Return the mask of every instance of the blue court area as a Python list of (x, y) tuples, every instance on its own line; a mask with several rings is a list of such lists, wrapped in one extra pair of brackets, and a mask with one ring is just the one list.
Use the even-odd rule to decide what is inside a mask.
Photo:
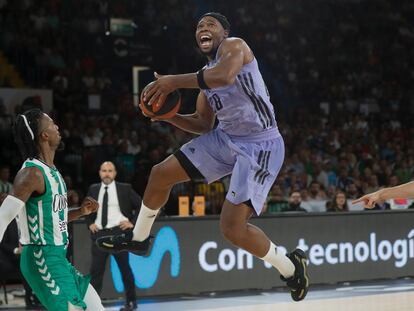
[[(311, 289), (306, 299), (299, 303), (295, 303), (290, 300), (289, 293), (280, 290), (276, 291), (235, 292), (220, 294), (211, 293), (201, 296), (186, 296), (162, 298), (147, 298), (139, 300), (139, 310), (144, 311), (188, 311), (192, 310), (203, 311), (228, 311), (263, 311), (278, 310), (297, 311), (301, 310), (312, 311), (326, 311), (330, 310), (351, 311), (359, 310), (364, 311), (397, 311), (412, 310), (412, 304), (414, 300), (414, 280), (410, 279), (399, 280), (370, 282), (360, 282), (338, 286), (317, 286)], [(16, 298), (7, 306), (0, 306), (1, 310), (26, 310), (22, 304), (22, 299)], [(105, 302), (108, 311), (118, 310), (123, 304), (114, 302)]]

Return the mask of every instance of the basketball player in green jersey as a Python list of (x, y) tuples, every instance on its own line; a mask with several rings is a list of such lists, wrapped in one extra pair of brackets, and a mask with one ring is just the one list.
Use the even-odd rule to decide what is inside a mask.
[(12, 219), (19, 215), (21, 234), (20, 242), (23, 246), (21, 257), (21, 272), (40, 301), (48, 310), (59, 311), (89, 310), (98, 311), (104, 310), (100, 298), (89, 282), (89, 277), (81, 275), (66, 259), (66, 250), (68, 242), (67, 222), (96, 211), (99, 204), (91, 198), (86, 198), (79, 209), (68, 212), (66, 186), (61, 175), (54, 165), (54, 159), (55, 153), (62, 145), (58, 127), (50, 117), (38, 109), (32, 109), (23, 114), (17, 116), (13, 129), (16, 142), (25, 162), (15, 178), (12, 193), (5, 197), (0, 207), (0, 241), (2, 240), (4, 232)]

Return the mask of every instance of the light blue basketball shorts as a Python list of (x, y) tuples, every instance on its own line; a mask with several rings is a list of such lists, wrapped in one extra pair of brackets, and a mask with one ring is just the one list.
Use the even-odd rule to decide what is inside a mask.
[(231, 174), (231, 178), (229, 190), (226, 196), (227, 200), (234, 204), (239, 204), (245, 202), (251, 202), (258, 216), (261, 212), (268, 194), (282, 166), (285, 153), (284, 140), (276, 128), (263, 133), (256, 134), (246, 137), (231, 137), (219, 129), (215, 129), (194, 139), (183, 145), (180, 150), (175, 155), (190, 177), (194, 179), (194, 166), (209, 184), (227, 175)]

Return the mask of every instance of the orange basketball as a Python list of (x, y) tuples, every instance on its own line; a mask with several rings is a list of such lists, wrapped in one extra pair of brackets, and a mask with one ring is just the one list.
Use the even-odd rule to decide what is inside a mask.
[(181, 96), (178, 90), (175, 91), (169, 94), (168, 95), (165, 100), (162, 104), (156, 102), (151, 105), (148, 104), (150, 100), (144, 101), (143, 99), (143, 95), (145, 91), (153, 82), (151, 82), (142, 90), (140, 98), (140, 107), (144, 114), (150, 117), (155, 117), (158, 119), (168, 119), (174, 117), (179, 110), (181, 105)]

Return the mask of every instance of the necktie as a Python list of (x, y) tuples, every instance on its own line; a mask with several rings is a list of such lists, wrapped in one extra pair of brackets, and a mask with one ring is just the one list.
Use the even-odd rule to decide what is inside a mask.
[(102, 209), (102, 219), (101, 221), (102, 227), (104, 230), (106, 226), (108, 221), (108, 191), (107, 193), (108, 186), (104, 186), (105, 190), (103, 198)]

